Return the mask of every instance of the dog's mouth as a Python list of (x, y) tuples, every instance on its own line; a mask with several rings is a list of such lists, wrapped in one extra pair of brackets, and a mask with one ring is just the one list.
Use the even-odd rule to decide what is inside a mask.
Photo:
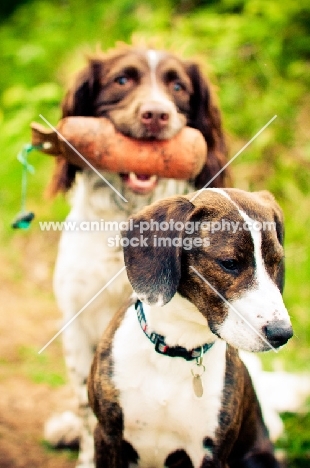
[(267, 340), (270, 346), (277, 349), (278, 348), (285, 345), (288, 341), (289, 339), (287, 336), (287, 338), (271, 340), (272, 339)]
[(125, 186), (129, 188), (133, 192), (139, 194), (143, 194), (141, 195), (147, 194), (153, 191), (157, 185), (158, 181), (158, 177), (156, 175), (152, 175), (152, 176), (130, 172), (131, 173), (121, 173), (120, 176)]

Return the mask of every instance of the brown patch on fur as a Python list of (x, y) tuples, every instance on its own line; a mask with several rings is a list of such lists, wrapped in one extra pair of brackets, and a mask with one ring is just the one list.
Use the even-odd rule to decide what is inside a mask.
[(182, 449), (178, 449), (167, 457), (164, 463), (164, 466), (168, 468), (194, 468), (190, 458), (186, 452), (186, 451)]
[[(200, 229), (197, 234), (201, 237), (210, 239), (210, 246), (203, 248), (198, 247), (192, 249), (183, 257), (182, 270), (182, 279), (179, 285), (179, 292), (195, 304), (204, 316), (208, 317), (208, 322), (212, 331), (216, 333), (216, 326), (226, 318), (226, 307), (222, 300), (190, 267), (195, 268), (228, 301), (234, 299), (235, 295), (247, 290), (254, 280), (254, 247), (250, 233), (246, 231), (234, 233), (228, 230), (212, 232)], [(243, 223), (243, 219), (238, 211), (229, 200), (216, 192), (204, 191), (195, 199), (195, 209), (191, 217), (191, 221), (219, 223), (223, 220), (228, 223)], [(232, 260), (235, 262), (238, 269), (235, 274), (223, 268), (224, 262)], [(212, 309), (212, 314), (207, 313)], [(186, 197), (191, 198), (192, 194)]]
[(77, 172), (82, 171), (78, 167), (68, 163), (68, 162), (65, 158), (61, 156), (56, 156), (56, 162), (54, 172), (50, 183), (47, 188), (45, 193), (48, 198), (56, 196), (58, 192), (64, 191), (64, 187), (70, 188), (73, 179), (74, 179)]
[(231, 197), (242, 210), (246, 211), (249, 217), (261, 223), (273, 222), (274, 226), (265, 225), (265, 229), (261, 230), (262, 238), (262, 254), (266, 269), (272, 280), (277, 284), (281, 294), (284, 288), (284, 275), (285, 271), (283, 243), (284, 245), (284, 226), (283, 213), (270, 192), (264, 191), (249, 193), (245, 196), (241, 191), (235, 189), (227, 191)]
[[(258, 452), (262, 454), (267, 451), (269, 456), (273, 450), (272, 445), (268, 437), (268, 432), (262, 420), (262, 413), (248, 372), (240, 358), (237, 350), (228, 345), (226, 355), (225, 389), (222, 400), (222, 408), (219, 417), (220, 424), (216, 435), (216, 439), (221, 441), (220, 445), (214, 447), (213, 452), (216, 460), (220, 454), (224, 459), (228, 458), (228, 462), (229, 466), (240, 466), (241, 461), (244, 457), (248, 457), (250, 453)], [(273, 466), (278, 466), (273, 458)]]
[[(89, 402), (98, 420), (98, 423), (95, 432), (96, 462), (96, 466), (100, 466), (100, 460), (103, 453), (107, 456), (107, 452), (113, 462), (111, 466), (117, 466), (116, 462), (123, 456), (131, 456), (133, 463), (135, 460), (135, 452), (129, 448), (129, 444), (122, 443), (123, 421), (123, 417), (122, 410), (118, 402), (118, 391), (113, 384), (110, 377), (113, 373), (113, 363), (111, 355), (111, 347), (114, 335), (121, 322), (126, 311), (134, 302), (131, 297), (118, 311), (105, 332), (105, 339), (101, 339), (96, 351), (92, 365), (88, 381)], [(113, 449), (109, 448), (112, 441), (113, 443)], [(104, 398), (98, 398), (103, 392)], [(109, 414), (109, 418), (104, 417), (105, 414)], [(116, 451), (113, 450), (116, 446)]]

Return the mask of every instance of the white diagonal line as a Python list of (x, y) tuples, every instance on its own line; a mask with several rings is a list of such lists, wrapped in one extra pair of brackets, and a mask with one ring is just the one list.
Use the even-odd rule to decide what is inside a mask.
[(41, 348), (38, 354), (41, 354), (58, 336), (76, 319), (88, 306), (90, 304), (115, 280), (125, 269), (126, 267), (124, 266), (102, 287), (81, 309), (61, 328), (45, 346)]
[(278, 353), (278, 350), (277, 350), (266, 340), (264, 336), (259, 333), (252, 325), (252, 324), (245, 319), (240, 312), (227, 301), (206, 279), (192, 266), (190, 266), (191, 269), (207, 284), (208, 284), (211, 289), (222, 299), (224, 303), (230, 307), (250, 328), (255, 332), (257, 336), (269, 346), (274, 352)]
[(234, 161), (251, 143), (277, 118), (277, 115), (274, 115), (267, 123), (236, 153), (233, 158), (232, 158), (218, 171), (216, 175), (209, 180), (205, 186), (198, 191), (190, 200), (191, 202), (205, 189), (210, 185), (212, 181)]
[(113, 190), (117, 193), (117, 194), (123, 201), (128, 202), (128, 201), (111, 183), (93, 166), (76, 148), (49, 122), (48, 122), (46, 118), (40, 114), (40, 118), (54, 131), (55, 131), (60, 138), (82, 159), (103, 181)]

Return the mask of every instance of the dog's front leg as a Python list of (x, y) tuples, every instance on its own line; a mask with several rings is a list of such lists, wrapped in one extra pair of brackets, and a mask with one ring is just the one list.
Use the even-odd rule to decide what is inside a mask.
[(205, 457), (201, 466), (201, 468), (229, 468), (229, 466), (226, 462), (220, 461), (217, 457), (212, 459), (208, 456), (206, 457)]
[(99, 422), (95, 429), (94, 437), (95, 447), (95, 468), (129, 468), (129, 463), (137, 463), (138, 457), (133, 448), (119, 437), (115, 436), (111, 437), (107, 437)]
[(121, 468), (122, 466), (120, 456), (121, 450), (119, 446), (117, 455), (117, 448), (113, 445), (106, 442), (102, 429), (99, 424), (97, 424), (94, 435), (95, 451), (95, 464), (96, 468)]
[(232, 464), (230, 468), (262, 468), (260, 467), (267, 468), (280, 468), (280, 465), (272, 453), (265, 451), (250, 454), (237, 462)]
[(87, 378), (93, 355), (93, 351), (87, 339), (86, 333), (79, 321), (78, 317), (65, 331), (63, 337), (66, 364), (69, 372), (70, 379), (73, 385), (74, 390), (78, 400), (78, 414), (81, 421), (80, 447), (78, 460), (76, 468), (94, 468), (94, 464), (93, 460), (94, 456), (93, 431), (95, 426), (95, 418), (89, 405), (87, 391)]

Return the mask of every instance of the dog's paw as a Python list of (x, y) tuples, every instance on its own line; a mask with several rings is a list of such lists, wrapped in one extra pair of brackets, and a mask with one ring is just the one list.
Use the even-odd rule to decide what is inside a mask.
[[(60, 414), (56, 414), (47, 421), (44, 426), (44, 438), (52, 447), (57, 448), (78, 448), (82, 430), (80, 418), (77, 415), (70, 411), (66, 411)], [(85, 467), (81, 465), (79, 468), (94, 468), (90, 465), (85, 465)]]
[(93, 444), (92, 442), (92, 446), (88, 448), (90, 449), (88, 450), (83, 449), (85, 450), (80, 451), (76, 466), (76, 468), (95, 468), (94, 459), (94, 455)]

